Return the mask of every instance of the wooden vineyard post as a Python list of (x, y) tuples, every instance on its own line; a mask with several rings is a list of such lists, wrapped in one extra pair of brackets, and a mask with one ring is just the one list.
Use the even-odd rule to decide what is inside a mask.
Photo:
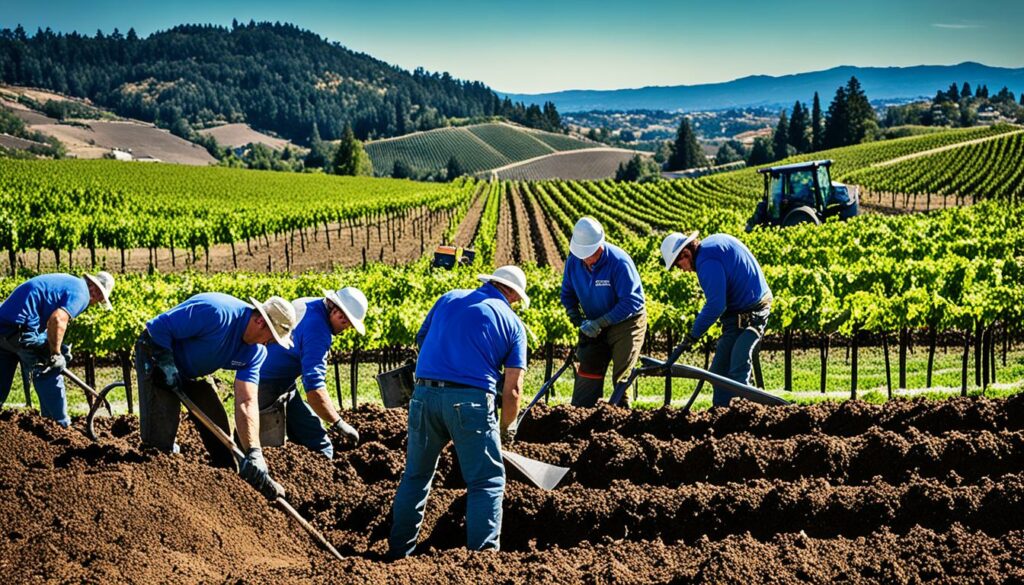
[(819, 346), (820, 366), (820, 391), (823, 395), (826, 391), (827, 381), (827, 362), (829, 350), (829, 335), (825, 335), (821, 338)]
[[(886, 375), (887, 395), (888, 399), (892, 400), (892, 382), (890, 358), (888, 349), (888, 335), (883, 331), (882, 336), (884, 358)], [(903, 349), (901, 342), (900, 347), (901, 364), (904, 357), (902, 351)]]
[(858, 352), (859, 330), (854, 329), (851, 339), (850, 354), (851, 352), (851, 399), (856, 400), (857, 396)]
[[(900, 328), (899, 337), (899, 388), (906, 389), (907, 385), (906, 374), (907, 357), (910, 333), (908, 328)], [(891, 393), (891, 383), (890, 385), (890, 395)]]
[(792, 330), (786, 329), (784, 333), (784, 390), (788, 392), (792, 392)]
[(929, 332), (929, 348), (927, 368), (927, 374), (926, 387), (931, 389), (933, 374), (934, 362), (937, 340), (937, 335), (936, 328), (932, 325)]
[(132, 395), (131, 370), (132, 371), (130, 356), (130, 352), (126, 351), (121, 351), (119, 354), (122, 372), (123, 381), (125, 385), (125, 392), (127, 407), (129, 414), (134, 414)]
[[(671, 403), (672, 395), (672, 376), (670, 372), (665, 376), (664, 395), (664, 406), (668, 407)], [(672, 332), (670, 329), (666, 334), (667, 348), (667, 354), (670, 356), (674, 348), (674, 342)]]
[(354, 346), (352, 352), (350, 371), (350, 385), (352, 409), (355, 410), (357, 407), (358, 371), (358, 346)]
[(340, 377), (340, 356), (335, 356), (333, 363), (335, 378), (335, 383), (336, 393), (339, 409), (343, 407), (343, 403), (341, 386)]
[[(553, 370), (553, 342), (549, 341), (545, 344), (545, 349), (546, 359), (544, 379), (545, 381), (551, 378)], [(545, 394), (545, 404), (548, 404), (554, 392), (553, 388), (554, 384), (550, 384)]]
[(961, 381), (961, 397), (967, 397), (967, 386), (968, 366), (970, 351), (970, 335), (969, 331), (964, 331), (964, 348), (962, 360)]

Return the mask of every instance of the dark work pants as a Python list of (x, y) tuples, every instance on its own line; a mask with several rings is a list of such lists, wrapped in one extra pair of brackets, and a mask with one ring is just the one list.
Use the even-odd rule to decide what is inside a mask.
[(605, 375), (610, 362), (613, 366), (612, 375), (612, 386), (626, 379), (637, 362), (646, 335), (647, 323), (646, 313), (642, 312), (621, 322), (607, 327), (594, 339), (581, 334), (576, 354), (579, 361), (571, 404), (575, 406), (593, 407), (603, 395)]
[[(175, 440), (180, 421), (181, 402), (173, 392), (154, 384), (152, 355), (149, 343), (140, 339), (136, 344), (135, 364), (139, 390), (140, 434), (143, 445), (154, 447), (165, 452), (175, 452)], [(230, 436), (231, 432), (227, 414), (216, 392), (215, 384), (209, 378), (191, 380), (181, 379), (181, 390), (201, 411)], [(232, 452), (196, 418), (190, 412), (189, 417), (196, 426), (205, 448), (209, 452), (213, 466), (234, 469), (238, 469)]]
[[(721, 318), (722, 334), (717, 343), (715, 354), (710, 366), (710, 371), (740, 383), (749, 385), (752, 369), (752, 354), (763, 335), (771, 308), (766, 308), (759, 311), (748, 313), (742, 318), (737, 314), (725, 315)], [(728, 390), (714, 386), (713, 406), (728, 406), (733, 396)]]

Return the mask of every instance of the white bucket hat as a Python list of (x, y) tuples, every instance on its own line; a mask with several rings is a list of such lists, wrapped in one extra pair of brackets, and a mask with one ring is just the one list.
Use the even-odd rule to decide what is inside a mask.
[(84, 278), (96, 286), (101, 292), (103, 300), (103, 306), (108, 310), (112, 310), (112, 306), (109, 299), (111, 293), (114, 286), (114, 277), (109, 273), (105, 271), (100, 271), (95, 275), (85, 274)]
[(250, 298), (252, 306), (257, 310), (267, 323), (272, 334), (277, 343), (284, 349), (290, 349), (293, 345), (291, 333), (297, 322), (296, 313), (293, 304), (278, 296), (272, 296), (264, 303), (260, 303), (256, 298)]
[(594, 254), (604, 242), (604, 231), (600, 223), (590, 217), (583, 217), (575, 224), (569, 248), (571, 253), (580, 259), (584, 259)]
[(346, 316), (356, 330), (361, 335), (365, 335), (365, 330), (364, 321), (368, 307), (368, 303), (366, 297), (359, 289), (352, 287), (344, 287), (336, 292), (329, 290), (323, 290), (324, 297), (338, 307)]
[(700, 234), (696, 230), (685, 236), (681, 233), (675, 232), (670, 234), (664, 238), (660, 248), (665, 264), (666, 270), (670, 270), (677, 259), (682, 250)]
[(518, 267), (514, 265), (506, 265), (497, 269), (491, 274), (481, 274), (477, 276), (479, 280), (486, 283), (491, 282), (495, 282), (509, 287), (519, 295), (522, 301), (522, 308), (525, 309), (529, 307), (529, 298), (526, 292), (526, 280), (525, 273)]

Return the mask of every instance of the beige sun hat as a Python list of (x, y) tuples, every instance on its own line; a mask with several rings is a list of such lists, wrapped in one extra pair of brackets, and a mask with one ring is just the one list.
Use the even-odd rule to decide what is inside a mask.
[(322, 291), (326, 299), (338, 307), (346, 316), (356, 330), (361, 335), (365, 335), (365, 328), (364, 321), (368, 308), (368, 302), (362, 291), (354, 287), (345, 287), (337, 291), (326, 290)]
[(526, 277), (524, 272), (518, 267), (514, 265), (506, 265), (497, 269), (491, 274), (481, 274), (477, 276), (479, 280), (486, 283), (490, 282), (494, 282), (502, 284), (514, 290), (520, 297), (522, 301), (522, 308), (525, 309), (529, 307), (529, 298), (526, 292)]
[(256, 299), (250, 297), (251, 304), (266, 321), (275, 340), (283, 349), (290, 349), (293, 345), (291, 333), (297, 322), (296, 313), (292, 303), (278, 296), (271, 296), (265, 303), (261, 303)]
[(677, 232), (671, 233), (664, 238), (660, 248), (665, 264), (666, 270), (670, 270), (683, 249), (695, 239), (700, 234), (696, 230), (685, 236), (681, 233)]
[(103, 306), (108, 310), (112, 310), (112, 306), (109, 299), (114, 286), (114, 277), (109, 273), (105, 271), (100, 271), (95, 275), (87, 274), (83, 275), (87, 282), (94, 284), (101, 292), (103, 299)]

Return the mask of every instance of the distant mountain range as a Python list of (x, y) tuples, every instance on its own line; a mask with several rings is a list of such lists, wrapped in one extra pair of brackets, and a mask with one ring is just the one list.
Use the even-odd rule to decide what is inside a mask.
[(773, 77), (764, 75), (751, 76), (721, 83), (693, 85), (661, 86), (614, 90), (571, 90), (539, 94), (498, 94), (526, 104), (553, 101), (560, 112), (645, 109), (660, 110), (705, 110), (759, 106), (790, 105), (798, 99), (809, 104), (815, 91), (819, 92), (823, 107), (827, 107), (837, 89), (852, 76), (857, 76), (870, 100), (930, 97), (955, 82), (959, 85), (966, 81), (973, 87), (986, 84), (993, 93), (1005, 86), (1018, 95), (1024, 90), (1024, 68), (999, 68), (971, 62), (951, 66), (875, 67), (841, 66), (826, 70)]

